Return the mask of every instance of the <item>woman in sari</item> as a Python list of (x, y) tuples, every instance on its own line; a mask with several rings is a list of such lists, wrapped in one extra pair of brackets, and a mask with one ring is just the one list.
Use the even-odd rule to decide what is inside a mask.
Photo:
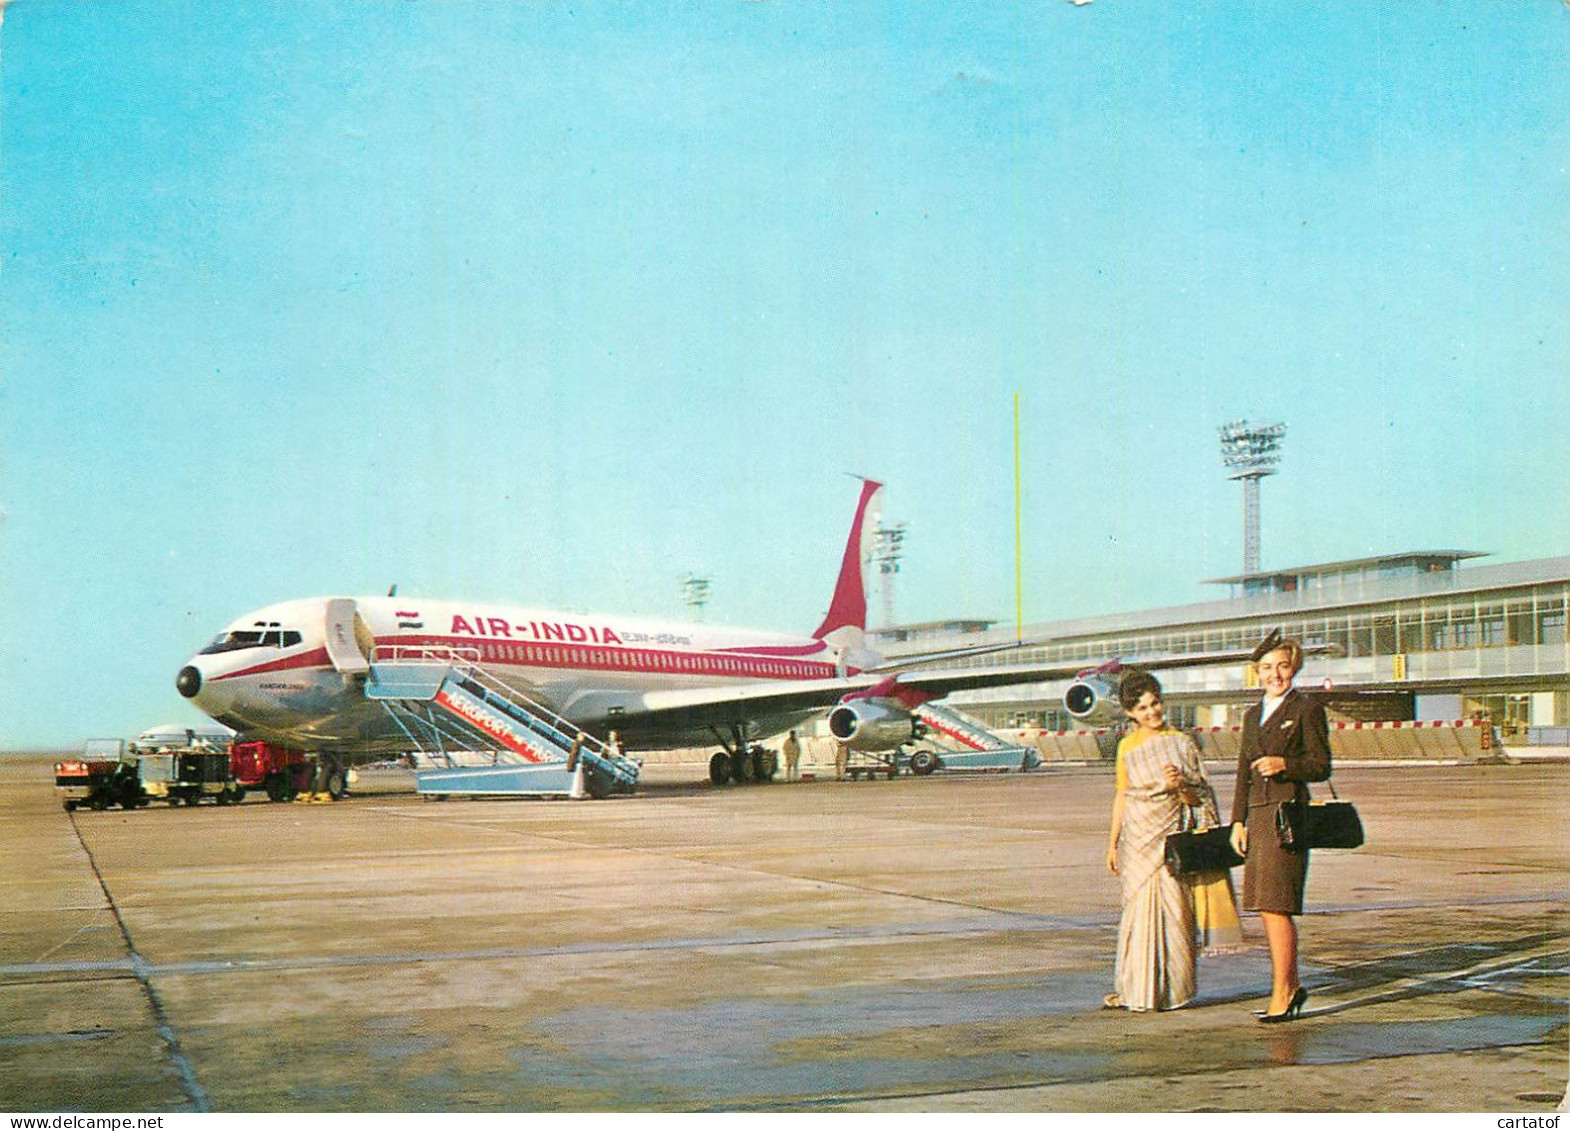
[(1180, 830), (1191, 817), (1196, 828), (1218, 823), (1219, 813), (1195, 743), (1188, 735), (1166, 726), (1160, 683), (1146, 671), (1129, 671), (1118, 689), (1120, 704), (1137, 726), (1119, 743), (1107, 859), (1108, 871), (1121, 878), (1123, 907), (1119, 926), (1114, 992), (1103, 999), (1106, 1007), (1138, 1011), (1178, 1009), (1195, 995), (1197, 951), (1202, 941), (1209, 953), (1239, 948), (1242, 934), (1228, 874), (1177, 877), (1165, 866), (1165, 837)]

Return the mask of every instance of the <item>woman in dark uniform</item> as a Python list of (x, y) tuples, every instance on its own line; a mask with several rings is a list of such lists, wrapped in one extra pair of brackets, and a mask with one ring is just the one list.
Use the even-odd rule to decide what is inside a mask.
[(1257, 668), (1265, 697), (1245, 714), (1231, 820), (1233, 848), (1245, 857), (1244, 907), (1260, 913), (1270, 951), (1273, 982), (1271, 1000), (1260, 1020), (1267, 1023), (1293, 1020), (1299, 1013), (1308, 994), (1299, 981), (1295, 915), (1302, 913), (1309, 852), (1287, 852), (1279, 846), (1274, 821), (1279, 804), (1298, 798), (1308, 782), (1327, 780), (1332, 770), (1325, 709), (1291, 686), (1303, 660), (1298, 643), (1283, 639), (1257, 660)]

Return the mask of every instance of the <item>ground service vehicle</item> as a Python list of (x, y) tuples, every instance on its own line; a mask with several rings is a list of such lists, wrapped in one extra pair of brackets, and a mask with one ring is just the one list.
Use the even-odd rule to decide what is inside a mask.
[(249, 789), (263, 789), (272, 802), (286, 801), (309, 788), (312, 774), (312, 767), (304, 752), (260, 741), (234, 743), (230, 748), (230, 772), (236, 801), (241, 800)]
[(143, 793), (147, 798), (167, 801), (172, 804), (196, 805), (206, 796), (221, 804), (227, 804), (238, 798), (231, 784), (229, 752), (197, 744), (191, 747), (163, 747), (151, 752), (142, 752), (137, 755), (138, 776)]
[(55, 783), (61, 795), (63, 807), (70, 812), (82, 805), (101, 811), (116, 803), (128, 809), (146, 803), (138, 778), (138, 768), (134, 755), (128, 755), (123, 739), (89, 740), (84, 747), (83, 757), (54, 763)]
[[(310, 789), (316, 766), (302, 751), (260, 741), (219, 744), (194, 736), (189, 743), (145, 748), (116, 739), (88, 741), (81, 758), (55, 762), (55, 783), (67, 812), (83, 806), (100, 811), (116, 804), (128, 809), (159, 801), (190, 806), (209, 798), (221, 805), (240, 803), (250, 789), (264, 790), (271, 801), (287, 801)], [(348, 788), (341, 770), (336, 780), (329, 779), (329, 791), (339, 798)]]

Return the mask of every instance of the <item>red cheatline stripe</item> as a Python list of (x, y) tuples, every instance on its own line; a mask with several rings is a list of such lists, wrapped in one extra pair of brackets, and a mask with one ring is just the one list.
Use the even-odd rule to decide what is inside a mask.
[(775, 657), (780, 656), (796, 656), (820, 654), (827, 650), (823, 642), (814, 642), (806, 645), (784, 646), (743, 646), (715, 649), (716, 653), (728, 655), (735, 654)]
[[(459, 648), (476, 652), (482, 663), (535, 667), (630, 672), (648, 674), (691, 674), (742, 679), (830, 679), (837, 674), (835, 667), (825, 662), (738, 652), (682, 652), (671, 650), (621, 647), (589, 643), (529, 643), (421, 634), (383, 638), (378, 644), (390, 646)], [(328, 667), (330, 663), (325, 647), (210, 677), (214, 681), (306, 668)]]
[(211, 677), (211, 681), (216, 682), (221, 680), (295, 669), (328, 666), (329, 662), (325, 647), (302, 653), (298, 655), (264, 663)]

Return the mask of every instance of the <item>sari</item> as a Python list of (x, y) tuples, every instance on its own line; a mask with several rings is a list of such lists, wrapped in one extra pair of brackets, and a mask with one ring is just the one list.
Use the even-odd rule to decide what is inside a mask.
[[(1199, 944), (1206, 956), (1237, 953), (1244, 950), (1239, 912), (1230, 871), (1222, 870), (1214, 873), (1202, 873), (1187, 877), (1186, 882), (1191, 886), (1195, 905), (1195, 921)], [(1220, 825), (1219, 810), (1215, 792), (1200, 763), (1198, 789), (1201, 804), (1189, 808), (1189, 827), (1202, 830)], [(1194, 762), (1199, 763), (1196, 749)], [(1185, 779), (1190, 771), (1184, 769)]]
[[(1231, 950), (1241, 944), (1240, 926), (1228, 874), (1184, 878), (1173, 875), (1164, 864), (1165, 839), (1193, 817), (1217, 822), (1216, 803), (1194, 742), (1175, 729), (1153, 733), (1137, 729), (1120, 742), (1117, 758), (1117, 789), (1125, 796), (1118, 849), (1123, 908), (1118, 930), (1115, 985), (1123, 1006), (1134, 1011), (1173, 1009), (1188, 1003), (1195, 995), (1197, 953), (1203, 931), (1206, 948)], [(1189, 815), (1178, 792), (1167, 789), (1162, 766), (1176, 764), (1186, 784), (1199, 790), (1201, 801)]]

